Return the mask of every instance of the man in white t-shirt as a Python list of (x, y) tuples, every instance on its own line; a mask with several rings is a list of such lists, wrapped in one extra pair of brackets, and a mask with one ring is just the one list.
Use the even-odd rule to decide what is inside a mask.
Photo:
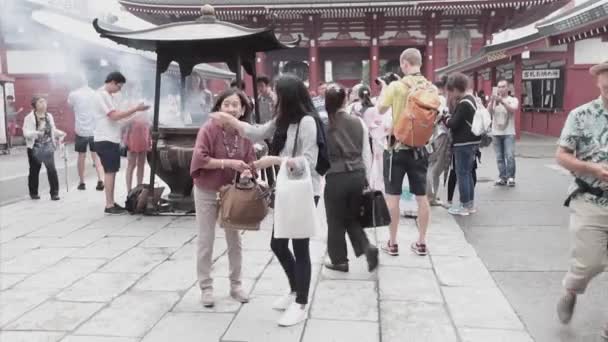
[(96, 124), (94, 134), (94, 146), (105, 172), (105, 192), (106, 198), (105, 213), (114, 214), (121, 214), (125, 212), (124, 208), (115, 203), (114, 197), (115, 177), (120, 167), (120, 149), (122, 120), (129, 118), (138, 112), (148, 110), (150, 106), (140, 103), (132, 108), (125, 111), (118, 110), (113, 95), (119, 92), (126, 82), (126, 78), (119, 72), (112, 72), (106, 78), (104, 86), (98, 90), (96, 95), (97, 109)]
[(86, 152), (88, 147), (90, 152), (91, 158), (96, 168), (98, 179), (96, 190), (100, 191), (104, 191), (103, 174), (103, 169), (101, 164), (98, 159), (94, 146), (94, 141), (95, 119), (97, 110), (96, 101), (97, 95), (95, 91), (89, 87), (86, 80), (83, 76), (78, 76), (79, 87), (70, 93), (67, 100), (68, 104), (72, 107), (75, 117), (75, 150), (78, 154), (78, 173), (80, 180), (78, 187), (79, 190), (85, 190), (86, 188), (84, 177), (85, 173)]
[(515, 155), (515, 114), (519, 107), (519, 101), (515, 97), (508, 95), (508, 82), (502, 78), (497, 85), (497, 95), (492, 97), (488, 105), (488, 109), (492, 116), (492, 133), (497, 161), (499, 176), (494, 185), (515, 187), (515, 174), (516, 170)]

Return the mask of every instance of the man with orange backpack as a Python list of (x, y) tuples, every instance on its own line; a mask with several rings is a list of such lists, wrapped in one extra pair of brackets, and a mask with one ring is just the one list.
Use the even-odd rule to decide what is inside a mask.
[(419, 255), (427, 255), (426, 234), (430, 219), (430, 207), (426, 192), (426, 186), (428, 163), (428, 153), (425, 147), (428, 143), (432, 135), (440, 103), (439, 93), (436, 87), (421, 74), (422, 57), (420, 51), (414, 48), (408, 48), (400, 55), (400, 67), (405, 75), (400, 81), (392, 82), (388, 87), (384, 82), (382, 91), (377, 106), (380, 113), (384, 114), (391, 108), (393, 120), (392, 133), (389, 137), (388, 148), (384, 155), (384, 175), (386, 198), (391, 215), (390, 234), (390, 239), (382, 249), (387, 253), (394, 256), (398, 255), (397, 231), (400, 217), (400, 199), (404, 177), (408, 175), (409, 191), (415, 195), (418, 206), (418, 223), (419, 237), (411, 246), (412, 251)]

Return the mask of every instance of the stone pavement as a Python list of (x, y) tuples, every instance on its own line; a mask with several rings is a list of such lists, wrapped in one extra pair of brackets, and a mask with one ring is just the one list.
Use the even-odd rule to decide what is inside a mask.
[[(244, 285), (251, 295), (251, 302), (242, 306), (229, 298), (228, 266), (222, 230), (218, 229), (214, 257), (215, 294), (218, 300), (214, 309), (203, 309), (195, 280), (196, 225), (193, 217), (105, 216), (102, 212), (102, 194), (89, 190), (85, 192), (62, 192), (62, 201), (21, 201), (0, 208), (0, 342), (136, 342), (195, 341), (258, 342), (269, 341), (400, 342), (404, 341), (451, 342), (532, 342), (531, 337), (454, 220), (442, 209), (434, 210), (429, 239), (430, 257), (415, 256), (406, 248), (416, 235), (414, 221), (403, 219), (400, 234), (402, 249), (400, 257), (381, 256), (379, 270), (371, 274), (367, 272), (364, 258), (351, 261), (351, 272), (346, 274), (326, 270), (320, 267), (326, 256), (324, 233), (310, 242), (313, 265), (313, 282), (309, 320), (304, 324), (289, 328), (279, 328), (276, 323), (280, 313), (271, 309), (272, 302), (287, 289), (287, 283), (279, 264), (269, 249), (271, 223), (268, 219), (260, 232), (248, 232), (243, 235), (244, 259)], [(388, 234), (387, 228), (368, 231), (371, 241), (386, 241)]]

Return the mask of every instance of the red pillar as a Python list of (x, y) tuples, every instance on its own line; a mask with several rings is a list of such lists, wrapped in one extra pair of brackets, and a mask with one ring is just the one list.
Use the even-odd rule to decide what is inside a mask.
[(513, 83), (514, 89), (513, 97), (514, 95), (520, 102), (520, 106), (515, 114), (515, 122), (516, 138), (519, 139), (521, 135), (521, 96), (523, 92), (522, 77), (522, 72), (523, 70), (522, 65), (522, 61), (521, 56), (514, 57)]
[(369, 56), (370, 63), (370, 82), (372, 94), (378, 94), (379, 90), (378, 85), (373, 81), (379, 77), (380, 69), (380, 53), (378, 36), (377, 23), (377, 15), (375, 12), (372, 16), (371, 38), (370, 53), (370, 58)]
[(490, 68), (490, 83), (492, 88), (496, 86), (497, 82), (497, 70), (495, 66)]
[(316, 90), (319, 82), (319, 53), (317, 43), (315, 39), (311, 39), (309, 49), (309, 90)]

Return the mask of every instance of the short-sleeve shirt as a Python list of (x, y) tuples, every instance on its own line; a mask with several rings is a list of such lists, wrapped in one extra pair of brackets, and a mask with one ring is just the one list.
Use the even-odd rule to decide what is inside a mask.
[(72, 106), (75, 116), (75, 133), (80, 136), (85, 137), (90, 137), (94, 135), (97, 109), (96, 104), (96, 99), (97, 95), (94, 90), (87, 86), (84, 86), (71, 92), (68, 96), (67, 102)]
[[(501, 104), (494, 107), (494, 115), (506, 115), (508, 119), (508, 123), (503, 130), (498, 129), (494, 123), (492, 123), (492, 135), (496, 136), (511, 135), (516, 135), (515, 124), (514, 113), (508, 112), (505, 106)], [(519, 104), (518, 98), (511, 96), (505, 97), (503, 101), (512, 107), (517, 107)]]
[(103, 87), (97, 91), (96, 102), (97, 102), (96, 121), (96, 125), (94, 133), (94, 141), (107, 141), (119, 144), (121, 141), (121, 123), (110, 118), (108, 114), (111, 112), (116, 110), (116, 102), (112, 95)]
[[(597, 163), (608, 165), (608, 110), (604, 107), (601, 99), (597, 99), (575, 109), (569, 114), (559, 140), (558, 145), (572, 151), (578, 160)], [(578, 177), (592, 187), (596, 187), (608, 191), (608, 183), (587, 175), (579, 175)], [(585, 194), (584, 197), (587, 201), (603, 207), (608, 208), (608, 197), (599, 198), (589, 194)], [(570, 191), (576, 190), (576, 184), (572, 184)]]

